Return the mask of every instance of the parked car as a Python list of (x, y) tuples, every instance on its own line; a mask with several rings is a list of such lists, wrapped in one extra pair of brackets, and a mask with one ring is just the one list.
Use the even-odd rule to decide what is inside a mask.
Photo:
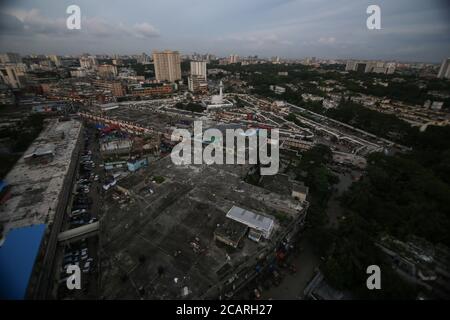
[(72, 215), (77, 214), (79, 214), (87, 212), (87, 210), (85, 209), (79, 209), (77, 210), (73, 210), (71, 213)]

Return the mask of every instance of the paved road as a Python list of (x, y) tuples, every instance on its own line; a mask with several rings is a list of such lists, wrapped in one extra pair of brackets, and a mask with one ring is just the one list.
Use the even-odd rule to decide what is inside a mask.
[[(60, 299), (96, 299), (98, 296), (98, 283), (97, 278), (98, 274), (98, 270), (94, 269), (94, 271), (89, 273), (82, 273), (82, 290), (77, 290), (69, 291), (65, 289), (64, 284), (59, 285), (61, 262), (64, 250), (64, 246), (59, 246), (59, 263), (55, 271), (55, 284), (53, 294), (53, 296), (57, 296)], [(95, 129), (88, 127), (86, 129), (89, 140), (86, 145), (88, 149), (92, 151), (92, 159), (96, 165), (94, 172), (100, 175), (100, 180), (96, 182), (92, 181), (90, 188), (90, 192), (88, 195), (93, 201), (92, 205), (89, 211), (92, 217), (98, 218), (102, 203), (102, 195), (101, 182), (103, 179), (103, 170), (98, 166), (101, 162), (101, 157), (99, 153), (99, 148), (98, 139), (95, 138)], [(94, 259), (94, 265), (98, 265), (98, 236), (86, 238), (86, 243), (82, 246), (87, 246), (89, 257)], [(62, 231), (64, 230), (70, 229), (70, 218), (67, 214)], [(66, 245), (70, 248), (78, 249), (80, 242), (77, 241)], [(71, 202), (74, 198), (71, 197), (67, 212), (71, 212)], [(77, 178), (75, 179), (74, 184), (75, 186)], [(79, 165), (76, 170), (79, 171)]]
[(300, 241), (299, 246), (301, 249), (300, 253), (293, 257), (292, 264), (296, 266), (297, 272), (293, 274), (286, 272), (284, 278), (279, 286), (270, 288), (270, 289), (262, 292), (261, 297), (263, 299), (288, 300), (299, 299), (302, 297), (304, 289), (314, 274), (316, 268), (320, 263), (320, 258), (313, 252), (312, 245), (307, 237), (303, 236)]

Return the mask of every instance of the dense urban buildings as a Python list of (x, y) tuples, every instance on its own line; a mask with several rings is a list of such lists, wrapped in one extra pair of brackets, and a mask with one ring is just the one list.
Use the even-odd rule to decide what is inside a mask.
[[(271, 297), (276, 295), (270, 285), (257, 284), (273, 281), (289, 289), (289, 282), (278, 274), (290, 271), (295, 279), (297, 259), (296, 240), (318, 250), (305, 235), (336, 230), (344, 223), (342, 210), (348, 210), (346, 202), (331, 199), (351, 195), (350, 186), (361, 187), (359, 182), (373, 163), (368, 161), (378, 153), (388, 158), (411, 151), (411, 135), (424, 135), (449, 125), (449, 97), (445, 77), (439, 78), (449, 68), (447, 59), (442, 65), (420, 65), (388, 61), (322, 59), (315, 57), (291, 61), (278, 57), (216, 57), (199, 54), (181, 57), (177, 51), (154, 51), (152, 64), (146, 54), (105, 56), (85, 54), (79, 57), (43, 56), (38, 58), (9, 53), (1, 65), (1, 102), (6, 113), (1, 127), (5, 136), (0, 148), (14, 159), (19, 149), (20, 159), (6, 170), (1, 184), (2, 238), (9, 245), (0, 247), (0, 263), (24, 265), (22, 273), (15, 290), (1, 294), (17, 298), (51, 298), (84, 297), (66, 289), (67, 276), (64, 268), (75, 261), (81, 264), (89, 296), (93, 298), (173, 299), (238, 298), (244, 295)], [(279, 129), (280, 172), (274, 176), (261, 176), (259, 165), (179, 167), (171, 162), (170, 153), (175, 144), (171, 135), (174, 128), (192, 129), (195, 121), (201, 121), (204, 129), (213, 128), (223, 133), (230, 129), (240, 129), (245, 140), (257, 136), (260, 129)], [(421, 289), (427, 297), (448, 297), (447, 274), (437, 265), (446, 265), (448, 247), (432, 240), (429, 235), (414, 231), (405, 238), (393, 231), (389, 238), (379, 235), (371, 240), (392, 270), (406, 283)], [(333, 253), (324, 253), (326, 261), (298, 271), (300, 276), (309, 279), (298, 292), (305, 299), (353, 299), (355, 290), (336, 288), (326, 264), (334, 258)], [(28, 144), (22, 144), (23, 137), (11, 130), (17, 125), (43, 130)], [(11, 251), (21, 241), (31, 248), (26, 261), (14, 261)], [(429, 253), (436, 265), (415, 262), (413, 246)], [(317, 218), (320, 195), (338, 209), (320, 208), (326, 218)], [(150, 288), (146, 270), (157, 268), (162, 275)], [(215, 140), (196, 137), (204, 148), (212, 146)], [(315, 174), (328, 186), (317, 190)], [(324, 164), (320, 172), (310, 165), (317, 161)], [(123, 270), (132, 281), (123, 281)], [(119, 269), (111, 267), (113, 260), (120, 265)], [(188, 66), (181, 74), (181, 62)], [(412, 94), (412, 86), (422, 95)], [(35, 125), (24, 124), (34, 118)], [(395, 244), (410, 251), (398, 250)], [(142, 254), (136, 249), (147, 248)]]
[(393, 74), (395, 71), (396, 65), (394, 62), (374, 61), (362, 61), (348, 60), (346, 64), (345, 71), (355, 71), (363, 73), (368, 73), (373, 72), (371, 73)]

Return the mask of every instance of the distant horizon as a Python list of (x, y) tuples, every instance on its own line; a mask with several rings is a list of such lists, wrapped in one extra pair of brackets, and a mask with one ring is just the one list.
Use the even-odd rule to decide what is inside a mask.
[[(267, 60), (272, 58), (277, 57), (283, 60), (300, 60), (308, 58), (314, 58), (320, 60), (341, 60), (346, 61), (350, 60), (367, 61), (380, 61), (402, 63), (413, 63), (436, 64), (440, 64), (446, 59), (450, 59), (450, 54), (448, 57), (444, 57), (439, 61), (417, 61), (411, 60), (389, 59), (371, 59), (347, 57), (339, 58), (333, 58), (313, 56), (305, 56), (294, 58), (290, 58), (284, 57), (280, 55), (266, 56), (258, 55), (259, 54), (240, 55), (235, 53), (231, 53), (227, 55), (220, 55), (213, 53), (209, 52), (203, 53), (199, 52), (185, 53), (175, 49), (161, 49), (165, 50), (178, 51), (181, 56), (190, 56), (195, 54), (200, 55), (205, 55), (209, 54), (214, 56), (218, 59), (222, 59), (227, 58), (231, 55), (234, 54), (241, 58), (245, 58), (257, 56), (257, 59)], [(104, 55), (110, 57), (114, 55), (123, 56), (138, 56), (144, 53), (151, 57), (153, 50), (149, 52), (129, 53), (94, 53), (88, 52), (69, 54), (45, 53), (25, 53), (9, 50), (11, 51), (1, 51), (0, 54), (13, 53), (17, 53), (22, 57), (35, 55), (37, 56), (41, 55), (45, 56), (49, 56), (54, 55), (62, 57), (79, 57), (87, 54), (93, 56), (99, 56)], [(155, 51), (160, 50), (160, 49), (155, 49)]]

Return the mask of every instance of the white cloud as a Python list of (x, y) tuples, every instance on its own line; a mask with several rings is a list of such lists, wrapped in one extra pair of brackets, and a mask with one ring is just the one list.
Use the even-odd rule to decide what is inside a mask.
[[(15, 25), (13, 29), (18, 29), (26, 35), (50, 35), (54, 36), (60, 35), (67, 36), (72, 34), (96, 37), (123, 37), (150, 38), (159, 36), (159, 30), (147, 22), (137, 23), (132, 26), (121, 23), (115, 24), (102, 18), (96, 17), (85, 17), (82, 13), (81, 22), (81, 30), (75, 33), (71, 30), (67, 30), (65, 18), (57, 18), (55, 19), (42, 15), (40, 11), (36, 9), (30, 10), (15, 10), (6, 12), (2, 15), (8, 15), (12, 18), (18, 19), (23, 24), (20, 26)], [(5, 33), (5, 30), (12, 31), (12, 28), (3, 28), (0, 33)]]
[(332, 44), (336, 43), (336, 38), (334, 37), (320, 37), (318, 40), (319, 43), (322, 44)]
[(147, 38), (158, 36), (159, 36), (159, 30), (158, 30), (153, 26), (145, 22), (143, 23), (135, 24), (133, 27), (133, 32), (134, 30), (136, 36), (138, 37)]
[(221, 42), (230, 42), (239, 43), (239, 45), (243, 45), (248, 46), (254, 48), (258, 48), (278, 46), (289, 46), (293, 44), (293, 42), (287, 39), (281, 37), (275, 33), (271, 32), (261, 31), (259, 32), (254, 32), (239, 34), (233, 34), (227, 35), (223, 37), (217, 38)]

